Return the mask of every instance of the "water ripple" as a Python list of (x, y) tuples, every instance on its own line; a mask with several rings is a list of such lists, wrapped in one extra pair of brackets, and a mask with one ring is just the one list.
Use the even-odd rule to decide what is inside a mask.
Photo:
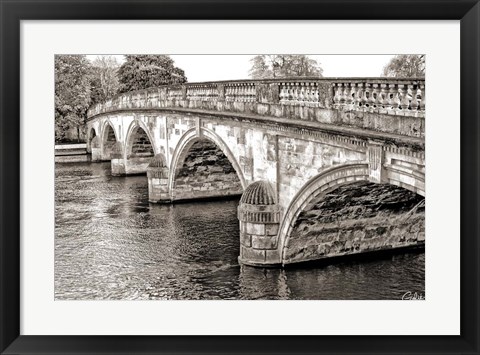
[(205, 299), (399, 299), (407, 291), (425, 293), (424, 253), (408, 253), (385, 257), (374, 261), (352, 261), (330, 265), (289, 269), (259, 269), (238, 265), (239, 243), (238, 221), (236, 216), (238, 200), (164, 205), (148, 204), (147, 178), (143, 176), (120, 178), (110, 176), (110, 163), (94, 164), (56, 164), (55, 217), (55, 298), (65, 300), (92, 300)]

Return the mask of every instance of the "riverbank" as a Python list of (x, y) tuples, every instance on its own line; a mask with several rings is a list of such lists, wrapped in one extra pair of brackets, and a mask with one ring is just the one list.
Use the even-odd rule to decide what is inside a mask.
[(91, 157), (87, 151), (87, 147), (86, 143), (77, 143), (73, 144), (55, 144), (55, 162), (62, 163), (87, 162), (91, 161)]

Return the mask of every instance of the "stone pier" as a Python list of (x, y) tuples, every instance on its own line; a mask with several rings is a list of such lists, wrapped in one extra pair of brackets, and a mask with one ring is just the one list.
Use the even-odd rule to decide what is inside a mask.
[(275, 193), (270, 183), (263, 181), (257, 181), (248, 186), (241, 198), (238, 210), (238, 218), (240, 222), (240, 252), (239, 263), (255, 266), (271, 266), (280, 264), (281, 260), (278, 249), (278, 235), (281, 212), (281, 208), (276, 202)]

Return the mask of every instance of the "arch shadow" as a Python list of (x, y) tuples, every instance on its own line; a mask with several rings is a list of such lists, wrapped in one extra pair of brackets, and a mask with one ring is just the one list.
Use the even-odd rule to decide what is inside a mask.
[(91, 144), (93, 139), (98, 135), (97, 132), (97, 131), (93, 125), (87, 130), (87, 152), (90, 153), (91, 153), (92, 149)]
[(214, 143), (224, 154), (232, 165), (240, 181), (243, 191), (247, 186), (241, 167), (234, 155), (222, 139), (217, 134), (210, 130), (202, 127), (199, 131), (195, 128), (192, 128), (186, 131), (177, 144), (171, 160), (168, 185), (169, 191), (173, 191), (176, 173), (180, 170), (187, 155), (190, 149), (194, 143), (201, 139), (207, 139)]
[[(106, 152), (107, 147), (108, 148), (112, 149), (114, 144), (119, 141), (118, 140), (118, 135), (112, 122), (108, 119), (103, 122), (101, 130), (100, 129), (101, 134), (100, 139), (101, 137), (101, 149), (102, 159), (104, 159), (108, 155), (110, 155), (106, 153), (112, 153), (110, 152)], [(109, 133), (110, 129), (113, 133), (115, 141), (109, 146), (107, 143), (108, 143)]]
[(127, 131), (125, 141), (125, 153), (127, 157), (131, 156), (134, 136), (134, 132), (138, 129), (142, 129), (147, 136), (152, 148), (154, 156), (161, 152), (157, 151), (155, 142), (149, 129), (141, 120), (133, 120), (130, 124)]
[(322, 199), (325, 195), (341, 186), (352, 183), (362, 181), (369, 182), (369, 170), (368, 163), (362, 162), (352, 162), (327, 169), (309, 180), (295, 195), (286, 211), (282, 222), (279, 229), (279, 241), (278, 246), (282, 265), (285, 260), (285, 249), (296, 222), (301, 212), (309, 206), (315, 204)]

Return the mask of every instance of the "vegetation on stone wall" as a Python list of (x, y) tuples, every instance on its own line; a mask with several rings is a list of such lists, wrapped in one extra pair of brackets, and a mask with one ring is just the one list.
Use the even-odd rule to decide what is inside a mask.
[(318, 62), (305, 55), (257, 55), (251, 59), (252, 66), (249, 72), (250, 77), (254, 79), (284, 78), (299, 77), (322, 77), (323, 70)]
[(416, 77), (421, 78), (425, 77), (425, 55), (395, 55), (390, 61), (383, 69), (382, 76), (386, 77), (409, 78), (414, 78)]

